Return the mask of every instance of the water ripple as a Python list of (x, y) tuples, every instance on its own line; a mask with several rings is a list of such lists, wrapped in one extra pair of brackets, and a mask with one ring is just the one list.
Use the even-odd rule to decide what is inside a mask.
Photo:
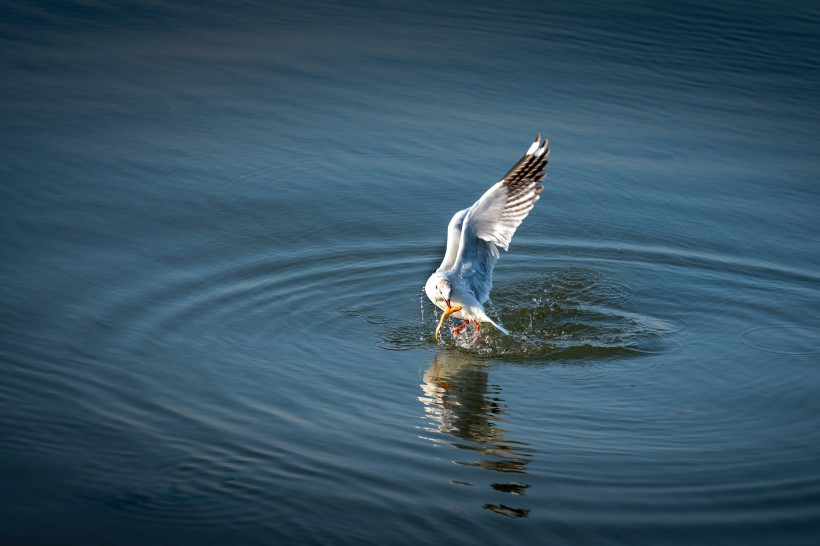
[(820, 328), (792, 325), (776, 325), (758, 326), (745, 330), (738, 335), (738, 339), (748, 347), (765, 352), (787, 355), (811, 355), (820, 353)]

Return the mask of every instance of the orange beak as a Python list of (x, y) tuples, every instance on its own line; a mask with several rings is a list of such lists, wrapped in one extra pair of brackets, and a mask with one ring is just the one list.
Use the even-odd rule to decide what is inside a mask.
[(439, 332), (443, 324), (445, 318), (448, 316), (461, 310), (463, 306), (457, 305), (458, 306), (449, 307), (443, 314), (439, 322), (435, 332), (435, 338), (437, 342), (439, 339)]

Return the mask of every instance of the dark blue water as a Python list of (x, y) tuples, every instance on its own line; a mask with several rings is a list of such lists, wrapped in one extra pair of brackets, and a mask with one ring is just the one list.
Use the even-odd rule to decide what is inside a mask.
[[(20, 3), (0, 8), (0, 439), (0, 543), (23, 544), (816, 544), (820, 533), (820, 7), (811, 3), (702, 2), (445, 3), (237, 3), (224, 7), (161, 1), (150, 3)], [(552, 155), (544, 193), (496, 267), (491, 313), (513, 332), (432, 339), (437, 319), (421, 288), (443, 254), (446, 223), (509, 169), (540, 130), (551, 140)]]

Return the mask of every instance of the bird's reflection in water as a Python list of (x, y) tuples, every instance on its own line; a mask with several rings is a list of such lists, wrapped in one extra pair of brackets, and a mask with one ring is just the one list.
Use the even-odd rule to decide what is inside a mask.
[[(521, 482), (521, 478), (512, 475), (524, 475), (533, 452), (526, 443), (505, 439), (504, 419), (505, 405), (500, 396), (500, 387), (490, 384), (485, 364), (458, 353), (442, 353), (436, 355), (430, 367), (424, 374), (421, 387), (425, 395), (418, 398), (424, 403), (429, 426), (425, 428), (430, 432), (443, 434), (444, 438), (429, 438), (434, 441), (443, 441), (464, 452), (464, 460), (453, 461), (461, 465), (476, 467), (499, 473), (491, 484), (492, 489), (515, 496), (523, 496), (529, 485)], [(496, 504), (483, 504), (485, 509), (511, 517), (526, 517), (531, 510), (525, 508), (514, 508), (502, 503)], [(460, 484), (471, 485), (467, 483), (453, 481)]]

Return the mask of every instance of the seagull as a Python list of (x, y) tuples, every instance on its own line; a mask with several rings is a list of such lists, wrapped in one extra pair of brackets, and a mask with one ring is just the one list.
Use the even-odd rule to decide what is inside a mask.
[(495, 322), (486, 313), (482, 304), (488, 300), (492, 285), (492, 277), (494, 266), (499, 257), (499, 248), (507, 250), (513, 234), (532, 209), (543, 188), (541, 184), (546, 175), (544, 171), (549, 153), (548, 142), (539, 134), (524, 155), (501, 180), (488, 189), (471, 207), (456, 212), (449, 223), (445, 256), (438, 269), (430, 276), (425, 285), (425, 293), (436, 306), (444, 311), (435, 333), (436, 342), (445, 318), (451, 315), (465, 321), (452, 332), (456, 335), (472, 321), (476, 330), (480, 330), (479, 322), (488, 322), (504, 334), (509, 336), (509, 331)]

